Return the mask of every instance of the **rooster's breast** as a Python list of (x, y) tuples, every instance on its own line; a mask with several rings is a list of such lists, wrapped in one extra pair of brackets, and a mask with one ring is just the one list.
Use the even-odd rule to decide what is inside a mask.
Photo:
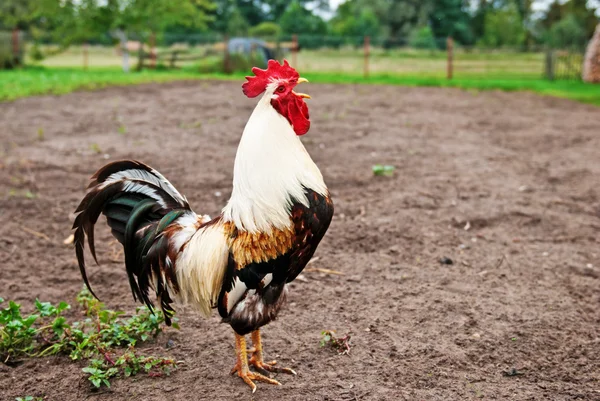
[(333, 216), (333, 204), (328, 193), (323, 195), (306, 188), (305, 193), (308, 205), (301, 202), (294, 202), (290, 214), (291, 224), (288, 230), (274, 230), (268, 233), (250, 233), (232, 228), (230, 236), (230, 254), (228, 267), (219, 299), (218, 308), (221, 315), (234, 329), (240, 335), (246, 334), (274, 320), (285, 301), (287, 291), (286, 284), (295, 279), (309, 262), (326, 232)]

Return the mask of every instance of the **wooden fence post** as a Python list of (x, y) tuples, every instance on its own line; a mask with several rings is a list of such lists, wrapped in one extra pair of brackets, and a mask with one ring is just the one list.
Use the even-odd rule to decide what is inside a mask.
[(548, 80), (552, 80), (551, 81), (555, 79), (555, 62), (554, 53), (552, 49), (548, 49), (546, 52), (545, 63), (545, 76)]
[(89, 45), (87, 41), (83, 43), (83, 69), (87, 71), (88, 67), (89, 49)]
[(19, 55), (20, 51), (19, 36), (19, 31), (18, 27), (14, 27), (12, 31), (12, 35), (13, 59), (14, 66), (16, 66), (20, 65), (20, 59)]
[(447, 40), (447, 79), (450, 80), (453, 78), (453, 47), (454, 43), (452, 37), (448, 37)]
[(365, 36), (364, 41), (364, 78), (368, 78), (369, 76), (369, 67), (370, 47), (370, 36)]
[[(150, 36), (150, 68), (154, 69), (156, 66), (156, 48), (155, 50), (156, 42), (156, 35), (153, 31)], [(140, 44), (143, 46), (143, 43)]]
[(140, 38), (139, 43), (140, 44), (138, 50), (138, 64), (136, 68), (137, 71), (142, 71), (144, 67), (145, 59), (145, 55), (143, 43), (143, 39)]
[(295, 68), (297, 68), (297, 62), (298, 42), (298, 38), (296, 34), (295, 33), (292, 37), (292, 66)]
[(176, 63), (178, 54), (178, 50), (174, 50), (171, 56), (170, 63), (170, 68), (174, 68), (176, 67)]
[(229, 50), (229, 36), (225, 35), (223, 40), (224, 42), (224, 73), (230, 73), (231, 71), (231, 64)]

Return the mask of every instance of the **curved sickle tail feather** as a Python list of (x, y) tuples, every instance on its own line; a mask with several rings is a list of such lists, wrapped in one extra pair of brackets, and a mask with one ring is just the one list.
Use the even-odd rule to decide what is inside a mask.
[[(175, 261), (179, 250), (189, 238), (177, 238), (178, 248), (169, 240), (185, 229), (185, 237), (191, 237), (201, 222), (201, 218), (191, 210), (187, 201), (163, 175), (146, 165), (137, 161), (125, 160), (111, 163), (102, 168), (93, 176), (86, 195), (76, 210), (77, 215), (73, 226), (75, 250), (82, 277), (89, 291), (96, 297), (91, 287), (87, 276), (84, 256), (85, 236), (94, 259), (98, 264), (94, 243), (94, 227), (101, 213), (105, 215), (113, 235), (124, 247), (125, 263), (130, 285), (134, 299), (143, 302), (152, 310), (154, 305), (148, 296), (149, 288), (153, 286), (165, 316), (165, 321), (170, 324), (172, 293), (179, 291), (175, 269)], [(179, 218), (186, 216), (185, 222), (178, 223)]]

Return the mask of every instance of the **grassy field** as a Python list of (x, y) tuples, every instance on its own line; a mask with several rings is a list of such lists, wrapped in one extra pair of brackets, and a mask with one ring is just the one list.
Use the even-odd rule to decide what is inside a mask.
[[(233, 79), (242, 81), (245, 74), (241, 73), (232, 75), (218, 74), (201, 74), (189, 69), (163, 71), (159, 70), (145, 70), (141, 72), (124, 73), (117, 68), (91, 69), (87, 71), (71, 68), (38, 68), (9, 71), (0, 71), (0, 101), (12, 100), (27, 96), (45, 94), (62, 94), (78, 90), (90, 90), (115, 85), (129, 85), (153, 82), (163, 82), (179, 80), (212, 79)], [(378, 84), (416, 86), (454, 87), (475, 90), (484, 90), (531, 91), (541, 94), (571, 99), (600, 106), (600, 86), (574, 81), (549, 81), (541, 79), (527, 79), (493, 78), (487, 79), (458, 77), (452, 80), (439, 77), (374, 73), (366, 80), (361, 74), (351, 73), (309, 72), (302, 74), (315, 83), (337, 83)]]

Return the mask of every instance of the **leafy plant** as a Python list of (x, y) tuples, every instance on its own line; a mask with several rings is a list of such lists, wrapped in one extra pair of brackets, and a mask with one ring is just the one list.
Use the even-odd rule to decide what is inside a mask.
[[(161, 332), (164, 319), (163, 313), (150, 311), (147, 307), (138, 307), (134, 316), (124, 318), (124, 312), (106, 309), (105, 305), (93, 297), (86, 288), (77, 295), (77, 301), (84, 311), (86, 318), (82, 321), (69, 323), (63, 313), (71, 308), (65, 301), (55, 306), (48, 302), (35, 301), (36, 313), (24, 317), (21, 312), (21, 306), (13, 301), (8, 301), (8, 306), (0, 310), (0, 356), (6, 364), (22, 356), (32, 357), (62, 354), (67, 355), (73, 360), (86, 360), (89, 364), (82, 369), (94, 387), (110, 386), (109, 380), (116, 376), (129, 376), (144, 372), (152, 376), (168, 375), (173, 370), (177, 368), (176, 362), (171, 358), (137, 355), (134, 348), (138, 343), (155, 337)], [(175, 318), (172, 326), (179, 328)], [(124, 352), (118, 350), (124, 347), (128, 349)], [(0, 304), (5, 301), (0, 298)]]
[(321, 332), (322, 338), (320, 341), (320, 346), (323, 347), (328, 346), (333, 349), (337, 351), (341, 355), (348, 355), (350, 351), (350, 342), (351, 336), (348, 334), (340, 338), (336, 337), (335, 331), (331, 330), (325, 330)]
[(89, 375), (88, 379), (97, 389), (103, 384), (108, 387), (110, 387), (109, 379), (115, 376), (119, 373), (118, 369), (114, 367), (110, 368), (105, 368), (105, 361), (98, 359), (91, 359), (89, 365), (81, 370)]

